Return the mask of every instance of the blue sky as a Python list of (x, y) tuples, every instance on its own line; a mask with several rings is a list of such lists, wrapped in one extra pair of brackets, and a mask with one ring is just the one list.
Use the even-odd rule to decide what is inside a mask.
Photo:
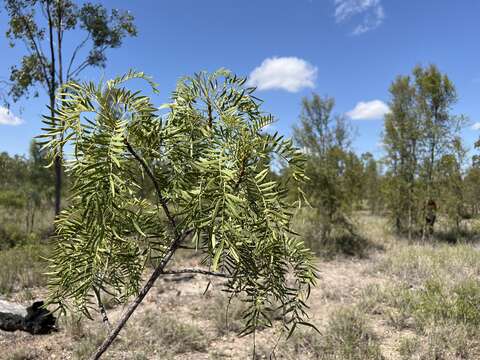
[[(225, 67), (241, 75), (250, 77), (249, 82), (259, 87), (257, 95), (265, 101), (264, 109), (272, 113), (278, 120), (273, 129), (290, 136), (292, 125), (298, 121), (301, 99), (313, 91), (336, 98), (335, 112), (347, 115), (358, 132), (353, 147), (359, 153), (369, 151), (381, 157), (380, 136), (383, 125), (382, 115), (389, 100), (388, 87), (397, 74), (409, 74), (415, 65), (434, 63), (454, 81), (459, 97), (453, 113), (468, 115), (472, 123), (462, 131), (466, 145), (470, 147), (480, 134), (480, 27), (478, 21), (480, 14), (480, 0), (252, 0), (248, 1), (220, 0), (146, 0), (140, 1), (101, 1), (109, 8), (129, 9), (135, 15), (139, 37), (126, 40), (122, 48), (109, 51), (107, 69), (91, 69), (83, 73), (83, 79), (109, 78), (133, 68), (141, 70), (154, 77), (162, 92), (153, 100), (160, 105), (166, 102), (179, 77), (203, 70), (214, 70), (220, 67)], [(10, 113), (0, 108), (0, 151), (23, 154), (27, 152), (30, 139), (40, 133), (40, 115), (46, 112), (46, 96), (35, 99), (25, 99), (12, 106)], [(11, 65), (17, 63), (24, 51), (22, 43), (11, 49), (3, 36), (0, 41), (0, 79), (6, 79)], [(6, 27), (5, 13), (0, 11), (0, 33), (4, 34)], [(73, 45), (80, 39), (80, 34), (69, 34), (66, 40)], [(17, 123), (12, 126), (1, 122)]]

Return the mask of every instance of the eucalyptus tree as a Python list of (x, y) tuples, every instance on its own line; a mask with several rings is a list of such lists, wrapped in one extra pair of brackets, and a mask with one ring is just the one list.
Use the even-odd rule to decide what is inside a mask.
[(441, 200), (441, 207), (451, 228), (459, 235), (461, 228), (461, 220), (467, 215), (466, 210), (466, 206), (467, 202), (465, 197), (466, 193), (465, 182), (465, 168), (467, 151), (462, 144), (461, 138), (456, 138), (453, 142), (453, 151), (445, 155), (439, 160), (437, 168), (438, 177), (439, 196)]
[[(480, 212), (480, 155), (476, 154), (472, 156), (471, 162), (466, 170), (465, 179), (464, 177), (465, 185), (465, 197), (469, 212), (473, 217), (477, 217)], [(478, 151), (480, 148), (480, 140), (477, 140), (474, 145), (474, 148)]]
[(382, 180), (380, 168), (380, 163), (375, 159), (371, 153), (368, 152), (361, 155), (361, 160), (363, 164), (363, 173), (361, 185), (362, 185), (362, 197), (372, 214), (378, 214), (382, 208), (382, 191), (381, 193), (382, 185)]
[[(245, 81), (223, 69), (210, 75), (203, 73), (181, 80), (173, 94), (171, 103), (166, 105), (167, 115), (159, 116), (149, 97), (128, 89), (124, 83), (131, 78), (146, 79), (155, 90), (155, 84), (141, 73), (131, 72), (124, 76), (96, 85), (92, 83), (69, 83), (60, 95), (55, 118), (46, 118), (45, 146), (54, 160), (62, 146), (71, 144), (72, 154), (64, 165), (72, 180), (72, 188), (68, 207), (61, 212), (57, 222), (56, 249), (52, 256), (49, 274), (50, 304), (55, 304), (61, 312), (76, 309), (89, 316), (92, 302), (97, 302), (105, 319), (109, 319), (101, 304), (101, 294), (106, 291), (122, 301), (135, 297), (92, 358), (97, 360), (110, 345), (158, 278), (164, 274), (190, 272), (226, 277), (226, 289), (233, 297), (242, 293), (249, 305), (245, 315), (246, 322), (242, 334), (254, 333), (258, 326), (272, 326), (269, 308), (281, 306), (284, 330), (292, 331), (300, 324), (308, 324), (305, 301), (316, 278), (311, 252), (291, 232), (292, 204), (287, 199), (287, 182), (303, 182), (303, 155), (294, 148), (291, 141), (262, 132), (262, 128), (272, 122), (272, 116), (261, 112), (259, 100), (252, 95), (254, 89), (243, 87)], [(176, 251), (187, 244), (204, 256), (204, 263), (209, 269), (171, 269), (167, 268)], [(291, 170), (290, 176), (279, 181), (271, 181), (269, 160), (273, 153), (288, 161)], [(153, 184), (154, 197), (143, 196), (138, 173)], [(152, 259), (157, 265), (143, 287), (141, 282), (146, 262)]]
[[(38, 96), (39, 87), (48, 94), (51, 117), (55, 116), (55, 97), (57, 90), (65, 82), (76, 79), (84, 69), (90, 66), (104, 67), (107, 59), (106, 51), (111, 48), (119, 48), (125, 36), (135, 36), (137, 32), (133, 23), (134, 17), (128, 12), (113, 10), (109, 14), (103, 5), (87, 2), (79, 6), (73, 0), (4, 0), (4, 7), (9, 18), (9, 22), (6, 34), (12, 48), (18, 42), (22, 43), (25, 47), (27, 54), (22, 57), (19, 64), (11, 68), (8, 94), (15, 102), (23, 97), (31, 95)], [(55, 187), (56, 191), (55, 200), (55, 214), (59, 214), (61, 197), (62, 175), (61, 160), (62, 152), (58, 152), (58, 157), (55, 161)], [(70, 40), (65, 50), (64, 35), (79, 29), (85, 34), (83, 39), (73, 47)]]
[(457, 97), (456, 90), (452, 82), (446, 74), (442, 74), (434, 64), (424, 68), (420, 66), (415, 67), (413, 73), (415, 78), (416, 104), (416, 113), (422, 127), (422, 144), (425, 152), (422, 161), (422, 175), (426, 188), (427, 197), (434, 198), (437, 191), (434, 187), (436, 164), (444, 155), (455, 151), (453, 145), (458, 134), (461, 118), (451, 115), (451, 107), (457, 102)]
[(386, 176), (386, 187), (388, 207), (397, 232), (402, 233), (407, 233), (410, 239), (419, 221), (418, 204), (418, 182), (419, 164), (421, 156), (423, 135), (421, 123), (417, 113), (415, 100), (416, 92), (410, 76), (398, 76), (389, 89), (392, 98), (389, 104), (390, 112), (385, 115), (383, 141), (388, 169)]
[(387, 188), (389, 207), (398, 232), (408, 233), (409, 238), (416, 232), (425, 233), (427, 204), (441, 201), (440, 175), (439, 170), (447, 164), (453, 165), (456, 156), (464, 151), (458, 141), (459, 132), (464, 122), (464, 117), (451, 114), (451, 108), (457, 99), (455, 88), (448, 76), (441, 73), (434, 64), (427, 67), (416, 66), (413, 70), (412, 76), (399, 76), (392, 84), (390, 88), (392, 99), (390, 103), (391, 112), (385, 116), (383, 141), (386, 149), (386, 161), (389, 166), (387, 173), (388, 184)]
[(344, 117), (332, 115), (335, 100), (330, 97), (322, 97), (314, 93), (311, 98), (304, 98), (302, 102), (302, 111), (300, 117), (300, 124), (294, 127), (294, 138), (296, 143), (305, 153), (307, 157), (306, 173), (310, 180), (303, 188), (311, 204), (318, 213), (318, 217), (320, 229), (316, 229), (316, 233), (320, 233), (321, 239), (325, 246), (330, 240), (335, 227), (348, 227), (345, 215), (349, 211), (354, 200), (355, 189), (348, 187), (353, 182), (348, 179), (353, 178), (350, 173), (354, 165), (359, 163), (358, 158), (354, 159), (354, 154), (349, 151), (351, 139), (351, 131)]

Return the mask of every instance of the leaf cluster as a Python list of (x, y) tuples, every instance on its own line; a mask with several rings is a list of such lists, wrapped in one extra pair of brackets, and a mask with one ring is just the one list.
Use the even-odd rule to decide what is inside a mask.
[[(244, 294), (248, 303), (243, 334), (251, 333), (261, 326), (271, 326), (271, 307), (283, 308), (285, 328), (290, 329), (306, 321), (306, 301), (316, 277), (312, 254), (291, 232), (292, 204), (287, 197), (287, 183), (304, 181), (304, 156), (290, 142), (277, 134), (264, 133), (261, 129), (273, 122), (272, 116), (261, 111), (261, 101), (253, 95), (254, 89), (244, 87), (245, 80), (223, 69), (211, 74), (202, 73), (180, 80), (170, 102), (162, 107), (168, 112), (161, 117), (149, 98), (140, 92), (129, 90), (123, 83), (132, 78), (143, 78), (155, 89), (155, 84), (142, 73), (132, 72), (105, 83), (68, 83), (59, 95), (56, 117), (45, 117), (45, 145), (53, 160), (62, 146), (71, 147), (72, 153), (65, 162), (65, 167), (73, 182), (69, 208), (63, 211), (57, 222), (56, 250), (50, 261), (50, 301), (65, 309), (71, 306), (88, 314), (93, 304), (92, 289), (113, 293), (122, 300), (137, 293), (146, 262), (155, 256), (161, 261), (168, 261), (168, 252), (188, 240), (204, 257), (204, 264), (214, 271), (221, 271), (229, 277), (225, 290), (232, 295)], [(272, 181), (270, 163), (272, 153), (290, 163), (291, 174), (280, 181)], [(147, 196), (142, 192), (140, 178), (146, 178), (153, 183), (154, 194)]]

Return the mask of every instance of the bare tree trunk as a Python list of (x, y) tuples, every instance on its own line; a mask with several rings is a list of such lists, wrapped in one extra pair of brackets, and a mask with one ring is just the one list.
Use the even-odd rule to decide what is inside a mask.
[(91, 355), (90, 360), (98, 360), (102, 355), (111, 345), (122, 329), (153, 286), (155, 282), (164, 271), (171, 258), (182, 242), (190, 233), (190, 231), (189, 231), (177, 236), (166, 253), (162, 260), (151, 275), (136, 297), (130, 304), (117, 323), (109, 333), (107, 337), (97, 349), (94, 354)]
[(409, 212), (408, 216), (409, 218), (408, 223), (409, 221), (408, 228), (408, 241), (411, 242), (412, 234), (412, 209), (410, 204), (409, 206)]
[[(51, 0), (48, 0), (46, 6), (46, 10), (48, 19), (49, 37), (49, 43), (51, 60), (50, 67), (50, 82), (49, 86), (50, 108), (50, 113), (52, 118), (56, 117), (55, 116), (55, 96), (57, 85), (55, 76), (56, 70), (55, 54), (53, 34), (53, 29), (54, 25), (52, 20), (51, 11)], [(54, 165), (55, 167), (55, 215), (59, 215), (61, 204), (61, 198), (62, 176), (62, 170), (61, 151), (60, 154), (55, 157)]]
[[(62, 179), (62, 163), (61, 156), (57, 155), (55, 159), (55, 215), (58, 215), (60, 213), (61, 201)], [(52, 110), (52, 118), (54, 114)]]

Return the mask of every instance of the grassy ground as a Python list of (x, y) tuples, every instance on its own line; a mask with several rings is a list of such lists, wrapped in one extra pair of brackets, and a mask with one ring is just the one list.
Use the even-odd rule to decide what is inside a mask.
[[(475, 243), (451, 245), (440, 242), (429, 244), (410, 243), (391, 235), (383, 218), (362, 214), (356, 219), (362, 234), (373, 246), (361, 257), (340, 257), (318, 261), (320, 280), (310, 299), (312, 321), (320, 329), (321, 334), (302, 328), (287, 341), (280, 334), (277, 328), (263, 330), (257, 335), (255, 353), (257, 359), (267, 359), (274, 354), (277, 359), (361, 360), (366, 359), (480, 359), (480, 254)], [(242, 305), (241, 301), (230, 303), (228, 317), (225, 312), (227, 300), (220, 290), (222, 282), (215, 282), (204, 295), (208, 281), (205, 277), (197, 276), (190, 280), (177, 282), (164, 279), (157, 283), (105, 359), (252, 359), (252, 338), (238, 338), (235, 333), (240, 329)], [(86, 359), (105, 334), (101, 322), (66, 318), (61, 321), (61, 332), (45, 336), (0, 332), (0, 358), (9, 359)], [(6, 297), (22, 303), (44, 295), (44, 278), (37, 275), (43, 263), (35, 254), (38, 249), (27, 249), (13, 253), (0, 253), (0, 292)], [(111, 303), (108, 310), (113, 321), (120, 315), (123, 307)], [(177, 261), (193, 267), (195, 259), (181, 258)], [(31, 268), (32, 274), (24, 278), (14, 274)], [(25, 259), (18, 262), (8, 262), (10, 258)]]

